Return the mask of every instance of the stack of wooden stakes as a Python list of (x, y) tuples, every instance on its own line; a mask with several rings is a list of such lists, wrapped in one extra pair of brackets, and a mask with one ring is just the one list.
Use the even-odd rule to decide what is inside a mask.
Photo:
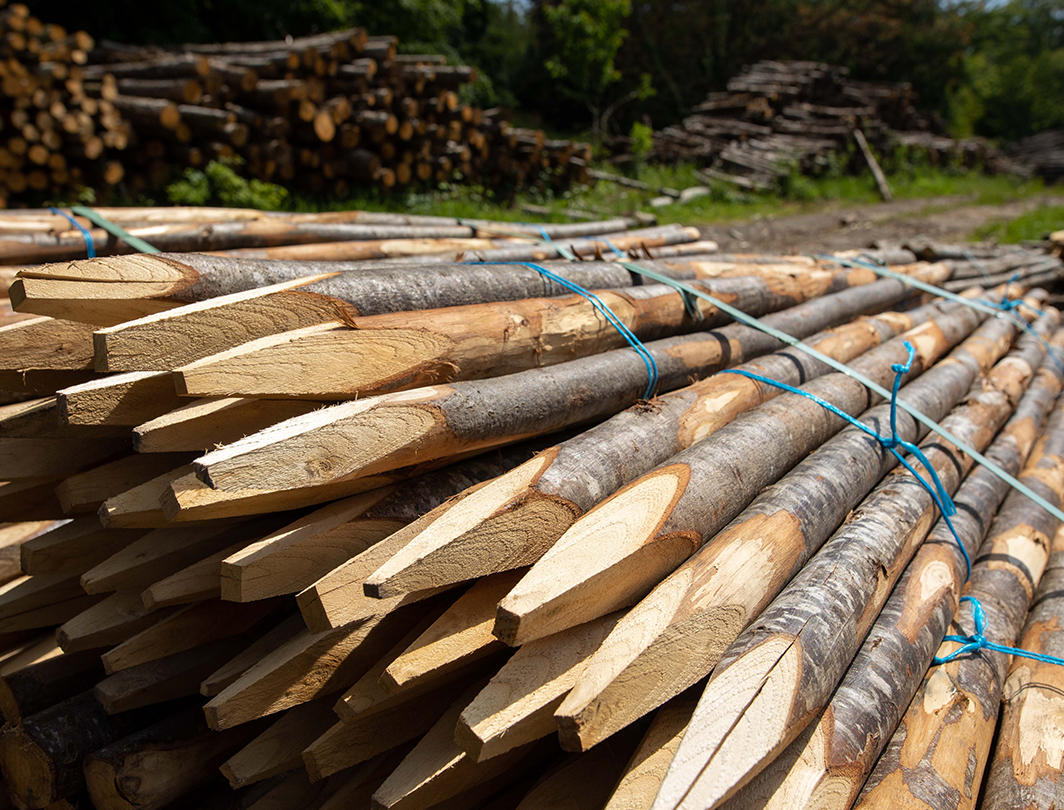
[[(113, 255), (40, 264), (26, 254), (10, 299), (35, 317), (0, 328), (0, 384), (20, 400), (0, 412), (0, 530), (9, 563), (0, 592), (0, 771), (15, 807), (271, 809), (782, 807), (974, 806), (988, 764), (987, 807), (1019, 807), (1017, 797), (1057, 791), (1056, 732), (1034, 733), (1064, 684), (1064, 669), (990, 653), (929, 667), (953, 616), (964, 633), (973, 631), (963, 592), (982, 599), (991, 641), (1062, 653), (1058, 522), (902, 412), (896, 434), (922, 447), (959, 511), (952, 521), (973, 562), (971, 577), (930, 496), (880, 443), (808, 399), (724, 370), (733, 368), (803, 388), (890, 436), (890, 407), (855, 380), (698, 300), (632, 271), (629, 261), (707, 292), (890, 387), (894, 365), (912, 361), (899, 395), (1059, 506), (1064, 500), (1064, 371), (1059, 314), (1029, 282), (1059, 281), (1064, 266), (1039, 254), (954, 257), (949, 246), (847, 252), (833, 258), (721, 255), (684, 228), (632, 230), (590, 223), (587, 237), (511, 232), (503, 244), (411, 250), (310, 258), (314, 243), (260, 248), (266, 258), (221, 252), (130, 255), (110, 242)], [(962, 297), (1026, 302), (1008, 317), (929, 295), (866, 269), (867, 259), (936, 285), (993, 261), (1011, 263), (1013, 286), (965, 287)], [(655, 360), (658, 397), (645, 402), (648, 366), (590, 301), (537, 271), (532, 263), (595, 292)], [(149, 211), (105, 212), (134, 231)], [(1001, 694), (1009, 701), (994, 754), (990, 751)], [(39, 212), (24, 215), (28, 232), (54, 222)], [(298, 230), (301, 222), (249, 217), (250, 222)]]

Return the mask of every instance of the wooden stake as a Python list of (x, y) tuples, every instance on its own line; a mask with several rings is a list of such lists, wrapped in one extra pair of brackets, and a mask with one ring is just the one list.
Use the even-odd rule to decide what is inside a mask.
[[(177, 392), (186, 396), (277, 396), (322, 400), (349, 399), (354, 395), (407, 389), (424, 385), (497, 376), (584, 357), (626, 345), (616, 328), (604, 320), (592, 303), (580, 295), (554, 299), (538, 298), (350, 319), (341, 324), (323, 324), (265, 337), (175, 369)], [(626, 290), (600, 290), (595, 293), (639, 339), (649, 340), (721, 325), (731, 319), (700, 300), (701, 321), (687, 315), (682, 296), (667, 285), (657, 284)], [(837, 285), (838, 273), (813, 271), (796, 278), (790, 276), (744, 277), (689, 282), (692, 286), (725, 300), (748, 314), (759, 316), (815, 298)]]
[(44, 317), (39, 317), (0, 327), (0, 369), (26, 369), (93, 370), (93, 349), (92, 326), (74, 321), (67, 321)]
[(84, 516), (62, 524), (27, 541), (21, 545), (21, 567), (26, 574), (33, 575), (58, 574), (80, 574), (127, 546), (144, 535), (144, 531), (103, 529), (95, 516)]
[[(351, 316), (417, 311), (445, 307), (570, 294), (566, 288), (549, 281), (534, 270), (508, 265), (451, 264), (437, 268), (325, 263), (318, 264), (251, 261), (183, 254), (166, 259), (179, 261), (184, 268), (217, 278), (207, 284), (186, 288), (183, 281), (175, 284), (175, 289), (195, 291), (195, 296), (174, 302), (188, 305), (100, 330), (95, 339), (97, 368), (104, 370), (171, 369), (267, 335), (335, 321), (342, 311)], [(590, 290), (629, 286), (636, 282), (628, 271), (616, 264), (594, 263), (587, 268), (563, 262), (550, 269)], [(109, 259), (113, 263), (130, 259)]]
[[(367, 593), (381, 597), (447, 581), (444, 572), (467, 571), (483, 575), (502, 568), (534, 563), (582, 515), (605, 496), (731, 421), (735, 416), (777, 395), (779, 391), (733, 374), (720, 374), (657, 398), (653, 409), (636, 406), (562, 443), (495, 482), (453, 511), (446, 521), (431, 523), (402, 554), (397, 554), (367, 579)], [(811, 345), (842, 361), (849, 361), (869, 347), (937, 313), (929, 307), (904, 315), (888, 314), (839, 327), (810, 338)], [(861, 310), (860, 295), (887, 291), (873, 285), (830, 296), (762, 319), (788, 333), (801, 335)], [(801, 351), (790, 350), (743, 364), (740, 368), (791, 384), (800, 384), (828, 371)], [(779, 346), (763, 342), (764, 334), (742, 325), (719, 330), (729, 340), (733, 359), (742, 359)], [(647, 437), (637, 455), (626, 451), (633, 434)]]
[[(596, 356), (488, 380), (422, 388), (334, 406), (286, 422), (201, 457), (193, 464), (198, 478), (214, 488), (230, 491), (247, 487), (285, 489), (326, 484), (394, 469), (409, 463), (512, 442), (607, 416), (636, 402), (646, 389), (647, 367), (634, 351), (616, 350)], [(644, 344), (657, 363), (660, 390), (671, 390), (689, 382), (690, 377), (712, 373), (724, 365), (715, 350), (707, 361), (704, 350), (707, 345), (720, 346), (715, 336), (706, 334), (660, 340)], [(497, 417), (486, 422), (477, 415), (491, 412)]]
[(94, 695), (108, 713), (113, 714), (198, 694), (200, 682), (231, 656), (233, 647), (240, 639), (222, 639), (117, 672), (102, 679), (94, 686)]
[(336, 718), (330, 709), (328, 699), (305, 703), (287, 710), (266, 729), (221, 765), (220, 770), (235, 790), (299, 767), (303, 764), (302, 751), (334, 723)]
[(624, 769), (623, 773), (603, 810), (649, 810), (670, 762), (684, 735), (697, 702), (697, 693), (693, 690), (688, 690), (669, 701), (656, 712), (650, 725)]
[[(931, 495), (901, 468), (890, 475), (759, 616), (755, 627), (743, 632), (725, 652), (717, 666), (659, 792), (656, 806), (717, 807), (788, 746), (826, 704), (916, 548), (922, 543), (937, 516)], [(1027, 338), (983, 380), (978, 380), (963, 402), (942, 424), (977, 449), (984, 449), (1011, 413), (1045, 354), (1038, 339)], [(972, 462), (953, 446), (936, 436), (923, 449), (947, 493), (952, 494)], [(961, 347), (948, 360), (958, 382), (969, 386), (994, 351), (994, 323), (988, 323), (977, 335), (989, 345), (980, 358), (978, 350)], [(958, 394), (955, 385), (941, 376), (937, 382), (943, 401), (935, 407), (919, 409), (938, 420)], [(1060, 322), (1055, 312), (1034, 327), (1044, 333)], [(800, 530), (808, 534), (809, 524), (802, 520)]]
[(69, 425), (115, 425), (132, 427), (169, 412), (185, 403), (175, 394), (170, 376), (166, 373), (133, 372), (126, 374), (116, 375), (64, 389), (58, 395), (60, 421)]
[(382, 487), (332, 503), (305, 516), (226, 559), (222, 566), (223, 598), (235, 601), (244, 601), (300, 591), (342, 564), (436, 508), (453, 496), (522, 462), (541, 447), (541, 443), (527, 442), (511, 448), (462, 461), (398, 484)]
[(192, 460), (192, 455), (177, 453), (158, 453), (149, 455), (132, 454), (84, 472), (67, 477), (56, 489), (56, 494), (65, 514), (94, 514), (106, 500), (128, 490)]
[[(995, 728), (1002, 687), (1007, 671), (1008, 656), (987, 650), (931, 668), (861, 792), (857, 807), (881, 807), (889, 792), (893, 807), (913, 807), (917, 800), (901, 777), (899, 757), (952, 793), (942, 807), (974, 807)], [(1013, 491), (999, 511), (978, 554), (965, 594), (979, 598), (987, 614), (986, 638), (996, 643), (1014, 647), (1052, 548), (1057, 549), (1064, 540), (1058, 533), (1058, 521), (1019, 493)], [(1064, 483), (1057, 474), (1045, 475), (1064, 463), (1064, 414), (1058, 402), (1019, 479), (1058, 507), (1064, 497)], [(971, 607), (961, 604), (949, 632), (968, 635), (972, 632)], [(937, 654), (944, 655), (957, 648), (953, 642), (943, 643)], [(973, 712), (950, 712), (955, 705), (972, 706)], [(952, 753), (948, 759), (935, 755), (939, 745)]]
[(614, 614), (530, 643), (519, 648), (488, 684), (461, 712), (454, 734), (455, 741), (476, 761), (495, 757), (516, 747), (552, 734), (557, 728), (552, 715), (564, 697), (580, 678), (588, 661), (615, 626), (620, 615)]
[(94, 604), (66, 621), (57, 631), (57, 640), (64, 651), (68, 652), (114, 646), (129, 638), (171, 614), (173, 610), (165, 609), (150, 613), (144, 606), (139, 591), (126, 591), (112, 594)]
[(236, 398), (213, 398), (193, 401), (163, 415), (139, 425), (133, 431), (133, 447), (140, 454), (171, 453), (183, 451), (205, 452), (212, 447), (231, 442), (246, 434), (258, 431), (280, 422), (309, 412), (321, 406), (314, 402)]
[(249, 630), (275, 613), (277, 605), (270, 602), (262, 602), (251, 605), (239, 605), (231, 603), (210, 601), (181, 608), (117, 645), (102, 656), (105, 670), (110, 674), (201, 646), (220, 639), (232, 638)]
[(409, 689), (425, 679), (437, 679), (442, 675), (503, 650), (505, 646), (493, 636), (491, 632), (498, 602), (516, 583), (524, 572), (520, 569), (490, 576), (479, 580), (393, 661), (387, 667), (380, 678), (385, 691), (397, 691)]
[(463, 707), (482, 684), (476, 684), (453, 703), (373, 795), (373, 807), (391, 810), (412, 810), (429, 807), (506, 772), (511, 780), (518, 771), (532, 767), (544, 755), (546, 748), (534, 744), (516, 748), (485, 762), (476, 762), (461, 750), (454, 741), (454, 726)]
[(266, 656), (306, 629), (300, 616), (293, 615), (284, 619), (264, 633), (256, 640), (204, 678), (200, 686), (200, 694), (210, 697), (218, 694)]
[(254, 665), (208, 703), (203, 709), (212, 728), (224, 729), (301, 704), (343, 689), (359, 677), (418, 620), (418, 609), (393, 611), (350, 626), (318, 634), (302, 632)]
[[(954, 613), (967, 571), (949, 527), (940, 520), (903, 574), (825, 710), (815, 722), (727, 804), (729, 808), (753, 807), (776, 810), (813, 806), (830, 794), (836, 807), (852, 803), (917, 690)], [(1018, 474), (1061, 387), (1062, 371), (1053, 359), (1047, 358), (1012, 416), (985, 454), (1013, 476)], [(1009, 488), (1007, 484), (980, 466), (969, 474), (953, 499), (959, 512), (951, 519), (969, 555), (973, 557)], [(1059, 331), (1052, 344), (1060, 350), (1064, 337)]]
[[(635, 602), (743, 510), (760, 491), (841, 430), (845, 423), (812, 401), (798, 394), (784, 394), (739, 418), (617, 492), (578, 520), (500, 605), (496, 634), (509, 644), (540, 637)], [(913, 373), (926, 369), (978, 323), (981, 318), (965, 308), (930, 321), (860, 356), (849, 365), (886, 386), (893, 380), (892, 364), (907, 361), (906, 341), (917, 349)], [(879, 399), (863, 386), (837, 372), (813, 380), (802, 388), (856, 416)], [(615, 539), (604, 543), (605, 530)]]

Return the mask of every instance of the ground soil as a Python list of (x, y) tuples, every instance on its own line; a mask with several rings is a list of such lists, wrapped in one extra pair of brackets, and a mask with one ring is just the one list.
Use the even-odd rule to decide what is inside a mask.
[(1041, 206), (1064, 205), (1064, 196), (1045, 195), (994, 205), (981, 205), (963, 196), (931, 198), (854, 206), (839, 204), (812, 213), (783, 217), (759, 217), (744, 223), (700, 226), (703, 238), (717, 240), (721, 252), (802, 253), (882, 246), (895, 246), (922, 237), (940, 242), (970, 241), (974, 230), (989, 224), (1010, 220)]

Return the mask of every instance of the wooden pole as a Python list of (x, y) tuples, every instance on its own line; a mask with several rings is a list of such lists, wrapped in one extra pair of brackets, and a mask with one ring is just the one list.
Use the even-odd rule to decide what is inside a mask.
[[(1008, 656), (987, 650), (930, 669), (865, 785), (856, 806), (867, 808), (885, 806), (908, 808), (924, 803), (906, 787), (898, 757), (940, 787), (934, 801), (943, 808), (975, 807), (994, 733), (1002, 688), (1007, 672)], [(1027, 615), (1033, 594), (1047, 563), (1059, 521), (1015, 491), (1009, 495), (995, 519), (981, 548), (964, 594), (979, 598), (987, 614), (986, 637), (995, 643), (1014, 646)], [(1044, 476), (1046, 470), (1058, 468), (1064, 457), (1064, 415), (1058, 402), (1019, 479), (1059, 508), (1064, 491), (1060, 478)], [(969, 604), (962, 603), (949, 631), (967, 635), (973, 628)], [(973, 707), (955, 720), (951, 707), (958, 705)], [(938, 655), (946, 655), (957, 647), (948, 641), (939, 648)], [(934, 757), (939, 745), (952, 754), (947, 758)]]
[[(727, 425), (620, 490), (577, 521), (501, 604), (495, 631), (508, 643), (538, 637), (639, 600), (667, 575), (738, 515), (765, 488), (844, 428), (845, 422), (800, 394), (784, 394)], [(913, 374), (928, 368), (975, 327), (982, 318), (963, 306), (961, 310), (934, 319), (863, 354), (849, 365), (886, 386), (894, 380), (890, 365), (907, 360), (906, 341), (918, 349)], [(802, 387), (855, 416), (879, 401), (864, 386), (837, 372), (817, 378)], [(618, 527), (611, 544), (591, 540), (606, 525)], [(877, 457), (872, 468), (878, 471), (881, 461)], [(958, 397), (971, 381), (961, 385)], [(738, 622), (747, 614), (735, 614)]]
[[(692, 728), (681, 745), (658, 794), (657, 805), (718, 806), (785, 749), (827, 703), (905, 566), (937, 518), (933, 498), (901, 467), (885, 479), (861, 505), (860, 511), (844, 524), (759, 616), (755, 626), (738, 636), (722, 656), (692, 718)], [(1016, 350), (974, 385), (962, 404), (947, 415), (942, 425), (980, 450), (984, 449), (1011, 413), (1045, 354), (1041, 344), (1034, 338), (1021, 340)], [(952, 494), (972, 462), (954, 447), (935, 436), (923, 449), (947, 493)], [(953, 369), (963, 370), (958, 380), (968, 386), (1001, 349), (999, 342), (997, 350), (965, 357), (961, 352), (952, 353)], [(1042, 318), (1035, 327), (1045, 335), (1060, 321), (1055, 312), (1052, 318)], [(736, 684), (771, 683), (759, 696)], [(940, 390), (959, 400), (957, 389), (942, 379)], [(718, 772), (724, 760), (731, 760), (726, 776)], [(982, 332), (990, 342), (993, 323)]]
[[(906, 569), (825, 710), (815, 722), (728, 803), (727, 807), (772, 810), (813, 806), (850, 807), (917, 690), (956, 610), (966, 571), (950, 529), (940, 520)], [(985, 454), (1012, 475), (1018, 475), (1060, 390), (1062, 371), (1053, 359), (1047, 357), (1013, 415)], [(974, 556), (1009, 488), (1006, 483), (981, 466), (970, 472), (953, 499), (959, 512), (951, 519), (970, 556)], [(1059, 331), (1052, 344), (1059, 352), (1064, 336)]]
[[(736, 375), (720, 374), (655, 399), (655, 408), (635, 406), (553, 448), (525, 466), (491, 484), (491, 488), (459, 509), (446, 524), (433, 525), (366, 581), (367, 594), (385, 596), (447, 582), (447, 573), (461, 569), (483, 575), (502, 568), (534, 563), (581, 515), (615, 490), (731, 421), (735, 416), (776, 396), (779, 392)], [(879, 342), (938, 313), (932, 306), (901, 315), (896, 313), (858, 320), (807, 339), (811, 346), (845, 362)], [(828, 369), (798, 350), (788, 350), (742, 364), (739, 368), (793, 384), (817, 377)], [(823, 309), (806, 304), (763, 320), (794, 334), (842, 319), (835, 313), (818, 312), (860, 297), (851, 291), (822, 299)], [(729, 326), (718, 332), (731, 346), (732, 361), (758, 355), (764, 346), (747, 326)], [(633, 434), (646, 437), (637, 455), (623, 451)]]
[[(302, 486), (318, 486), (394, 469), (415, 460), (423, 461), (467, 451), (489, 448), (608, 416), (638, 401), (646, 389), (648, 365), (632, 350), (616, 350), (596, 356), (488, 380), (427, 387), (334, 406), (290, 421), (207, 454), (193, 463), (198, 479), (216, 489), (293, 489)], [(668, 391), (722, 367), (716, 352), (707, 360), (705, 346), (718, 343), (715, 336), (705, 334), (653, 341), (645, 345), (658, 370), (658, 389)], [(496, 416), (486, 421), (478, 415), (490, 412)]]

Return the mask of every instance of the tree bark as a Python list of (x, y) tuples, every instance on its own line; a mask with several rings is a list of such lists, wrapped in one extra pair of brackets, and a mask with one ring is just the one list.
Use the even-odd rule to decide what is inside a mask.
[[(889, 806), (893, 808), (925, 807), (948, 808), (975, 807), (991, 745), (1009, 656), (988, 650), (931, 668), (865, 785), (856, 806), (866, 808)], [(996, 643), (1013, 647), (1029, 611), (1031, 600), (1049, 558), (1052, 539), (1060, 522), (1016, 491), (1007, 497), (981, 547), (964, 594), (979, 598), (987, 614), (986, 638)], [(1058, 402), (1019, 479), (1058, 508), (1064, 500), (1064, 482), (1058, 473), (1064, 464), (1064, 412)], [(969, 605), (961, 604), (949, 631), (967, 636), (974, 629)], [(954, 642), (944, 642), (937, 653), (944, 655), (957, 648)], [(939, 747), (951, 753), (946, 758), (934, 757)]]
[[(330, 400), (446, 382), (493, 377), (585, 357), (625, 345), (625, 339), (585, 296), (555, 299), (529, 299), (501, 304), (484, 304), (350, 319), (341, 324), (324, 324), (262, 338), (174, 370), (177, 392), (186, 396), (262, 396)], [(708, 303), (699, 300), (700, 321), (688, 315), (681, 295), (666, 285), (650, 285), (624, 290), (601, 290), (594, 293), (639, 339), (646, 341), (723, 325), (732, 319)], [(688, 282), (692, 285), (755, 317), (787, 308), (844, 288), (850, 279), (843, 274), (811, 271), (798, 278), (787, 276), (751, 276)]]
[[(758, 494), (845, 427), (845, 421), (800, 394), (783, 394), (722, 428), (626, 486), (582, 517), (544, 556), (501, 605), (495, 631), (506, 641), (520, 643), (638, 601), (667, 575), (738, 515)], [(958, 343), (983, 319), (973, 311), (966, 308), (934, 319), (863, 354), (849, 365), (884, 386), (893, 380), (892, 364), (907, 361), (906, 341), (917, 349), (910, 381)], [(880, 399), (855, 380), (837, 372), (816, 379), (802, 387), (856, 417)], [(866, 470), (855, 466), (839, 503), (863, 496), (875, 481), (874, 477), (857, 496), (847, 487), (881, 471), (882, 455), (877, 455)], [(1011, 336), (1011, 325), (989, 325), (964, 342), (960, 348), (981, 346), (985, 330), (1002, 341)], [(772, 509), (782, 517), (758, 516), (751, 526), (764, 523), (764, 531), (787, 532), (786, 510)], [(602, 526), (618, 526), (612, 542), (592, 541)], [(675, 594), (677, 619), (686, 613), (686, 586)], [(733, 639), (748, 618), (747, 613), (730, 614), (739, 625), (730, 631)], [(929, 379), (949, 375), (952, 362), (945, 361)], [(912, 392), (924, 394), (928, 385), (919, 381)], [(959, 383), (959, 397), (972, 381)], [(926, 405), (949, 408), (932, 399)], [(867, 451), (865, 440), (856, 444)]]
[[(692, 718), (692, 731), (684, 738), (658, 795), (657, 806), (717, 807), (773, 760), (814, 718), (827, 703), (913, 553), (927, 535), (937, 515), (931, 495), (900, 467), (885, 479), (763, 612), (753, 610), (757, 625), (742, 633), (724, 652)], [(944, 379), (940, 383), (942, 393), (957, 402), (968, 385), (973, 385), (962, 403), (945, 418), (943, 426), (981, 452), (1011, 414), (1045, 355), (1039, 340), (1026, 338), (982, 379), (972, 383), (997, 352), (963, 357), (963, 350), (950, 356), (960, 389)], [(947, 493), (953, 494), (972, 461), (936, 435), (923, 448)], [(1055, 311), (1034, 326), (1045, 335), (1060, 322)], [(987, 343), (996, 343), (990, 333), (1000, 322), (982, 329)], [(751, 694), (749, 683), (767, 684), (762, 694)], [(935, 420), (944, 409), (921, 410)], [(726, 774), (720, 774), (721, 762), (731, 759)], [(801, 509), (817, 505), (801, 500)], [(847, 516), (844, 510), (834, 524)]]
[[(917, 690), (956, 610), (966, 571), (950, 529), (940, 520), (906, 569), (824, 712), (771, 764), (725, 806), (729, 809), (779, 810), (804, 807), (849, 808)], [(1005, 427), (985, 454), (1012, 475), (1018, 475), (1062, 386), (1062, 372), (1055, 362), (1047, 358)], [(968, 474), (954, 499), (958, 512), (951, 520), (970, 556), (974, 556), (1010, 487), (982, 466)], [(1059, 351), (1063, 337), (1059, 331), (1053, 343)]]
[(220, 763), (255, 734), (259, 726), (254, 724), (220, 733), (208, 729), (198, 706), (193, 705), (181, 712), (95, 751), (86, 757), (84, 767), (86, 786), (94, 805), (101, 810), (159, 810), (210, 780)]
[(3, 676), (0, 680), (0, 708), (7, 723), (12, 726), (18, 725), (23, 718), (43, 710), (90, 688), (103, 674), (97, 651), (86, 651), (79, 653), (58, 655)]
[(150, 723), (149, 712), (137, 711), (110, 717), (97, 702), (89, 690), (23, 719), (21, 725), (7, 730), (0, 739), (0, 766), (9, 792), (28, 808), (43, 808), (79, 792), (85, 785), (81, 762), (86, 755)]

